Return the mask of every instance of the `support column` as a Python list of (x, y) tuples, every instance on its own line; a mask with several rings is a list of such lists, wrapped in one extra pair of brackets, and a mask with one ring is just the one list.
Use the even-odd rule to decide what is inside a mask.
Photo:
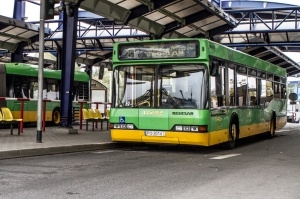
[(22, 47), (18, 47), (17, 50), (12, 53), (11, 54), (11, 62), (21, 62), (22, 64), (23, 60), (23, 56), (24, 48)]
[(59, 47), (59, 45), (56, 46), (58, 46), (57, 51), (57, 64), (56, 62), (57, 66), (57, 70), (61, 70), (62, 68), (62, 67), (63, 63), (62, 65), (63, 58), (62, 51), (63, 53), (62, 48)]
[[(55, 41), (57, 48), (57, 70), (62, 70), (62, 68), (63, 62), (62, 64), (63, 58), (63, 50), (62, 52), (63, 46), (60, 45), (59, 42)], [(59, 15), (59, 20), (63, 20), (64, 19), (64, 15), (65, 11), (64, 12), (60, 12)], [(59, 30), (63, 30), (63, 24), (58, 23), (58, 27), (55, 27)], [(60, 5), (60, 6), (64, 6), (64, 4), (61, 0)]]
[(25, 2), (24, 2), (20, 0), (15, 0), (14, 6), (13, 17), (15, 19), (20, 20), (24, 20), (25, 14)]
[(91, 87), (92, 75), (93, 71), (92, 70), (92, 66), (90, 65), (86, 65), (85, 71), (89, 76), (89, 80), (90, 78), (89, 83), (89, 87), (88, 85), (89, 92), (88, 93), (89, 97), (89, 101), (93, 101), (91, 99), (92, 94), (91, 96)]
[[(24, 20), (25, 14), (25, 2), (19, 0), (15, 0), (14, 4), (13, 17), (15, 19), (20, 20)], [(16, 51), (11, 54), (11, 62), (23, 62), (23, 57), (24, 47), (19, 45)]]
[(61, 86), (60, 90), (61, 92), (61, 126), (71, 128), (72, 126), (72, 108), (73, 94), (74, 72), (75, 62), (76, 42), (77, 32), (78, 10), (78, 5), (73, 4), (65, 3), (64, 9), (63, 22), (63, 43), (61, 69), (62, 69)]

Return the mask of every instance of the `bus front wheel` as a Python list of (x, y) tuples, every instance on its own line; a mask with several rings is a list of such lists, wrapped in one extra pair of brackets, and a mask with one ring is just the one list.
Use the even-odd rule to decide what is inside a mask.
[(236, 119), (232, 119), (230, 123), (228, 135), (228, 140), (226, 144), (226, 148), (229, 149), (229, 150), (234, 148), (235, 147), (238, 135), (238, 125)]
[(275, 135), (275, 120), (273, 116), (270, 121), (270, 128), (268, 129), (270, 129), (268, 133), (268, 137), (271, 138), (273, 138)]
[(60, 125), (61, 119), (60, 109), (58, 108), (54, 109), (54, 110), (52, 114), (52, 123), (57, 126)]

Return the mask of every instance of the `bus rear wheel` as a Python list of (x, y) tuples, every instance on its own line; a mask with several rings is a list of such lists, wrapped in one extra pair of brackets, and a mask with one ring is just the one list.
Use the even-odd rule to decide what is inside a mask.
[(60, 109), (56, 108), (56, 110), (55, 108), (52, 114), (52, 123), (57, 126), (60, 125), (61, 121), (61, 118)]

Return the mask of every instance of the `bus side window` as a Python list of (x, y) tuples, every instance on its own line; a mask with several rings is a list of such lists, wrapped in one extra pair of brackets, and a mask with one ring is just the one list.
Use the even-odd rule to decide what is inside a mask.
[(248, 77), (248, 86), (249, 84), (248, 91), (248, 96), (249, 100), (248, 104), (252, 106), (258, 105), (257, 104), (257, 81), (255, 77)]
[(29, 98), (32, 99), (34, 98), (34, 82), (30, 81), (29, 86)]
[(273, 82), (269, 81), (267, 81), (266, 84), (266, 102), (271, 102), (273, 98), (274, 93), (273, 90)]
[(279, 83), (275, 83), (274, 86), (274, 98), (276, 99), (280, 99), (281, 97), (281, 87)]
[(286, 99), (287, 95), (286, 97), (286, 85), (285, 84), (281, 84), (281, 99)]
[(212, 76), (210, 76), (210, 91), (211, 97), (210, 95), (211, 99), (211, 108), (215, 108), (217, 107), (217, 103), (216, 88), (216, 77)]
[(229, 85), (228, 87), (229, 91), (229, 105), (233, 106), (234, 104), (235, 106), (235, 84), (234, 69), (233, 69), (229, 67), (228, 69), (228, 73), (229, 79), (228, 77)]
[(259, 87), (258, 92), (259, 90), (259, 96), (258, 94), (259, 98), (260, 96), (259, 105), (265, 105), (266, 99), (266, 80), (264, 79), (259, 79)]
[(248, 88), (247, 80), (247, 76), (245, 75), (237, 74), (237, 105), (240, 106), (245, 106), (247, 101), (247, 86)]
[(18, 98), (22, 98), (23, 97), (22, 94), (22, 89), (20, 85), (15, 85), (14, 91), (14, 95), (16, 95), (13, 97)]
[(211, 104), (211, 108), (215, 108), (218, 107), (217, 88), (217, 84), (218, 68), (219, 68), (218, 61), (214, 60), (211, 60), (210, 63), (210, 82)]
[(9, 87), (9, 95), (7, 95), (11, 98), (15, 97), (14, 96), (14, 87), (12, 83)]
[(225, 89), (225, 79), (226, 81), (225, 74), (225, 64), (221, 62), (216, 61), (212, 61), (211, 64), (211, 89), (211, 106), (212, 108), (216, 107), (225, 106), (225, 93), (224, 95)]
[(218, 106), (225, 106), (225, 97), (224, 93), (225, 89), (225, 67), (223, 66), (219, 66), (219, 70), (218, 75), (216, 78), (216, 84), (217, 98)]

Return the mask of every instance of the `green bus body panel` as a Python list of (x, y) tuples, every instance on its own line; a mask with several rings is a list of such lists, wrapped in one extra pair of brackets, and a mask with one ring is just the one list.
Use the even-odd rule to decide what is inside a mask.
[[(138, 126), (135, 126), (139, 129), (156, 129), (165, 130), (169, 128), (169, 113), (170, 112), (161, 110), (153, 109), (146, 109), (148, 110), (142, 109), (137, 109), (139, 110), (138, 113)], [(149, 115), (144, 115), (147, 113)]]
[[(146, 130), (170, 130), (176, 125), (198, 125), (196, 126), (204, 125), (208, 125), (208, 132), (226, 129), (228, 129), (230, 120), (233, 114), (237, 114), (239, 119), (239, 123), (240, 127), (251, 125), (264, 123), (268, 123), (271, 119), (273, 111), (277, 113), (276, 118), (286, 117), (286, 101), (274, 100), (266, 107), (247, 107), (243, 108), (239, 107), (228, 107), (221, 110), (190, 110), (186, 109), (182, 110), (178, 109), (145, 109), (125, 108), (119, 109), (111, 108), (110, 123), (120, 123), (120, 117), (125, 118), (125, 123), (130, 123), (134, 124), (137, 129)], [(145, 115), (144, 112), (153, 113), (153, 115)], [(190, 115), (183, 115), (179, 113), (193, 113)], [(160, 116), (154, 114), (159, 112), (163, 112)], [(173, 115), (175, 111), (177, 114)]]
[[(38, 66), (21, 63), (7, 63), (5, 64), (6, 68), (6, 73), (9, 74), (19, 75), (26, 76), (38, 77)], [(59, 70), (43, 69), (43, 76), (44, 78), (61, 79), (61, 71)], [(77, 81), (87, 82), (89, 81), (89, 77), (86, 72), (75, 71), (74, 76), (74, 80)]]
[(126, 115), (124, 123), (131, 123), (135, 125), (136, 127), (140, 125), (139, 124), (138, 117), (137, 117), (139, 113), (139, 109), (133, 109), (129, 108), (119, 109), (111, 108), (110, 113), (110, 123), (121, 123), (120, 120), (120, 119)]
[(208, 126), (208, 131), (215, 131), (228, 128), (230, 120), (233, 114), (237, 114), (239, 121), (239, 123), (240, 127), (257, 124), (268, 123), (271, 119), (273, 112), (277, 113), (276, 114), (277, 119), (282, 118), (286, 119), (286, 111), (287, 101), (276, 100), (272, 100), (268, 105), (269, 106), (247, 107), (228, 107), (224, 108), (222, 113), (221, 109), (217, 110), (212, 110), (211, 112), (212, 116)]
[(170, 109), (141, 109), (129, 108), (117, 109), (111, 108), (110, 117), (110, 123), (120, 123), (120, 117), (125, 117), (125, 123), (130, 123), (134, 124), (136, 128), (140, 129), (149, 130), (170, 130), (176, 125), (207, 125), (209, 121), (210, 117), (210, 110), (192, 110), (184, 109), (186, 110)]

